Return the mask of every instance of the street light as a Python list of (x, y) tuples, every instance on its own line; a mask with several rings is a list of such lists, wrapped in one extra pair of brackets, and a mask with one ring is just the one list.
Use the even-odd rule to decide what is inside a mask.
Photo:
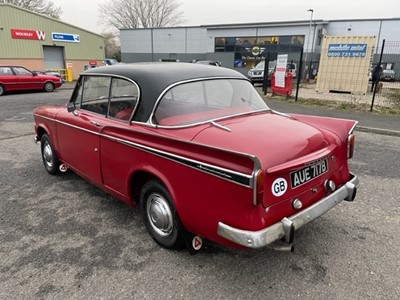
[[(307, 41), (307, 45), (309, 45), (310, 44), (311, 34), (312, 23), (313, 15), (314, 10), (310, 8), (306, 11), (311, 13), (310, 18), (309, 29)], [(305, 57), (305, 63), (307, 69), (307, 62), (309, 47), (307, 47)], [(308, 82), (307, 74), (309, 74), (309, 72), (307, 73), (306, 71), (306, 79)], [(313, 45), (310, 46), (313, 47)], [(311, 65), (310, 66), (311, 68)]]

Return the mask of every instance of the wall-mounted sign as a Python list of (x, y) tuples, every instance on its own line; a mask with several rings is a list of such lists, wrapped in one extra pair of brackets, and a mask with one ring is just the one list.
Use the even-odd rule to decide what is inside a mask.
[(62, 33), (58, 33), (52, 32), (52, 40), (54, 41), (71, 42), (79, 43), (80, 41), (80, 36), (76, 34)]
[(328, 49), (328, 57), (364, 57), (366, 56), (367, 44), (329, 44)]
[(14, 39), (20, 39), (39, 40), (44, 40), (46, 39), (45, 32), (43, 31), (36, 30), (16, 29), (11, 29), (11, 37)]

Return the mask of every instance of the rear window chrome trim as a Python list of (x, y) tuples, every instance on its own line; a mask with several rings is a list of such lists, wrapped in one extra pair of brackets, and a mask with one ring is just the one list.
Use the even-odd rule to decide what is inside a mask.
[(188, 83), (204, 81), (225, 79), (226, 80), (241, 80), (249, 82), (247, 78), (241, 77), (229, 77), (217, 76), (215, 77), (210, 77), (198, 78), (187, 80), (176, 82), (170, 85), (163, 90), (160, 94), (156, 101), (148, 119), (147, 124), (154, 127), (161, 128), (171, 128), (176, 129), (190, 127), (208, 123), (212, 121), (220, 120), (224, 118), (228, 118), (239, 115), (252, 113), (260, 111), (269, 111), (271, 110), (265, 102), (266, 108), (249, 112), (241, 113), (212, 119), (200, 122), (197, 122), (189, 124), (182, 125), (166, 126), (160, 125), (153, 122), (154, 113), (161, 100), (168, 91), (177, 86)]

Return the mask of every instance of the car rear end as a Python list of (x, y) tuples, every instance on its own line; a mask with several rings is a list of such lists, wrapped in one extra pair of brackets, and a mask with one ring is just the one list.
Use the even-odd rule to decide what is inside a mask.
[[(348, 160), (352, 158), (354, 149), (354, 137), (353, 132), (356, 122), (338, 120), (336, 124), (341, 124), (336, 134), (328, 130), (322, 130), (327, 142), (325, 146), (304, 154), (277, 164), (266, 166), (265, 161), (260, 160), (260, 167), (254, 171), (254, 207), (263, 207), (263, 211), (260, 215), (266, 226), (258, 230), (248, 230), (220, 222), (218, 226), (218, 234), (223, 237), (235, 243), (246, 247), (255, 248), (263, 247), (282, 239), (289, 244), (293, 243), (295, 231), (322, 215), (344, 200), (353, 201), (356, 195), (357, 188), (359, 183), (357, 177), (349, 172)], [(283, 146), (280, 150), (284, 156), (286, 151)], [(327, 125), (333, 129), (335, 123)], [(261, 209), (254, 209), (259, 213)]]

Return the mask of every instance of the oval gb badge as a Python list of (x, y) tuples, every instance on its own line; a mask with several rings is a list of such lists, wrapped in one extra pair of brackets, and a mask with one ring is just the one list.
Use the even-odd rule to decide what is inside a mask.
[(283, 195), (286, 192), (287, 188), (287, 181), (283, 178), (276, 178), (272, 184), (271, 189), (273, 195), (277, 197), (279, 197)]

